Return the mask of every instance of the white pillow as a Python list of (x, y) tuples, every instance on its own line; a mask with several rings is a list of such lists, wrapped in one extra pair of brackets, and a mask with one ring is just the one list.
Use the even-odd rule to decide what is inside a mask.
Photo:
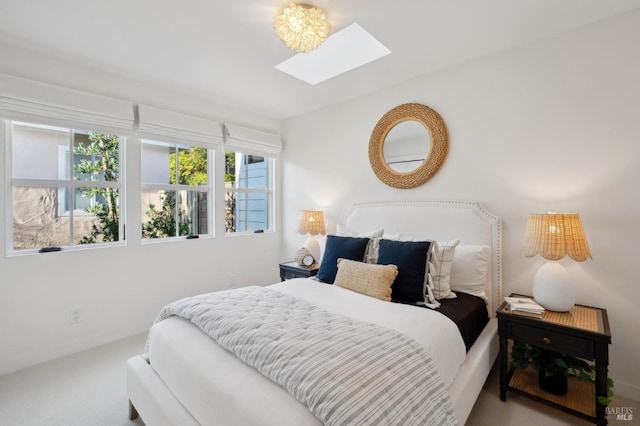
[(459, 238), (452, 240), (434, 243), (429, 270), (432, 280), (431, 282), (433, 294), (436, 299), (447, 299), (456, 298), (455, 293), (451, 291), (450, 280), (450, 276), (456, 248), (460, 242)]
[(490, 255), (490, 247), (482, 245), (458, 245), (456, 249), (451, 270), (450, 281), (450, 286), (452, 291), (462, 292), (480, 297), (488, 303), (488, 299), (485, 290), (485, 286), (489, 269)]
[(336, 235), (341, 236), (368, 238), (370, 239), (367, 245), (365, 252), (364, 262), (373, 264), (377, 263), (379, 248), (378, 241), (382, 236), (384, 232), (383, 228), (363, 233), (359, 233), (350, 229), (345, 226), (338, 224), (336, 230)]
[(412, 241), (416, 240), (413, 237), (402, 234), (398, 232), (394, 232), (392, 233), (384, 233), (383, 237), (382, 238), (390, 240), (403, 241)]

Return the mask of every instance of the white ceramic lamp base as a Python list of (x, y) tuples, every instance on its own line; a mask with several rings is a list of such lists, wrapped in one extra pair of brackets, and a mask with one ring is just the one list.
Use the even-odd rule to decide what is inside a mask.
[(576, 299), (576, 292), (570, 281), (569, 275), (565, 268), (556, 261), (549, 261), (542, 266), (537, 272), (534, 277), (533, 284), (533, 296), (535, 301), (546, 309), (551, 311), (564, 312), (571, 310), (575, 303)]
[(305, 248), (310, 252), (316, 262), (319, 262), (321, 253), (321, 249), (319, 243), (315, 237), (311, 235), (310, 235), (305, 242), (303, 246)]

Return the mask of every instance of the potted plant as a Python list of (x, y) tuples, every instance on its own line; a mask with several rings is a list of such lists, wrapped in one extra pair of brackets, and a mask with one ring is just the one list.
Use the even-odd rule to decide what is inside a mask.
[[(582, 359), (567, 355), (557, 352), (539, 348), (519, 342), (514, 342), (511, 354), (513, 368), (517, 370), (523, 370), (531, 364), (538, 372), (538, 381), (541, 388), (546, 391), (556, 395), (563, 395), (567, 393), (568, 385), (568, 377), (571, 375), (588, 382), (595, 382), (595, 367)], [(599, 397), (597, 401), (606, 406), (611, 402), (613, 382), (610, 378), (608, 381), (608, 393), (607, 397)]]

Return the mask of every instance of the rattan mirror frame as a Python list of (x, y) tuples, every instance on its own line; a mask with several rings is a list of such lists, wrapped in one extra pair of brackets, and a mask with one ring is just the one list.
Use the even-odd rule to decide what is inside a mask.
[[(382, 116), (376, 125), (370, 137), (368, 154), (371, 167), (378, 178), (384, 183), (395, 188), (404, 189), (414, 188), (428, 181), (442, 166), (447, 156), (449, 145), (448, 131), (442, 118), (436, 111), (425, 105), (414, 103), (407, 103), (395, 107)], [(424, 162), (417, 169), (403, 174), (394, 170), (387, 164), (383, 154), (384, 143), (387, 135), (393, 127), (402, 122), (411, 120), (420, 122), (430, 134), (431, 141), (430, 150)]]

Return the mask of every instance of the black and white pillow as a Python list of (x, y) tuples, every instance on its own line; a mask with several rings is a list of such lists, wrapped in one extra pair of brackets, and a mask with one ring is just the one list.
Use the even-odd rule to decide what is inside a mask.
[(456, 247), (461, 243), (459, 239), (437, 242), (433, 246), (430, 261), (430, 271), (431, 281), (430, 285), (435, 299), (447, 299), (456, 298), (455, 294), (451, 289), (450, 280), (451, 282), (451, 271)]

